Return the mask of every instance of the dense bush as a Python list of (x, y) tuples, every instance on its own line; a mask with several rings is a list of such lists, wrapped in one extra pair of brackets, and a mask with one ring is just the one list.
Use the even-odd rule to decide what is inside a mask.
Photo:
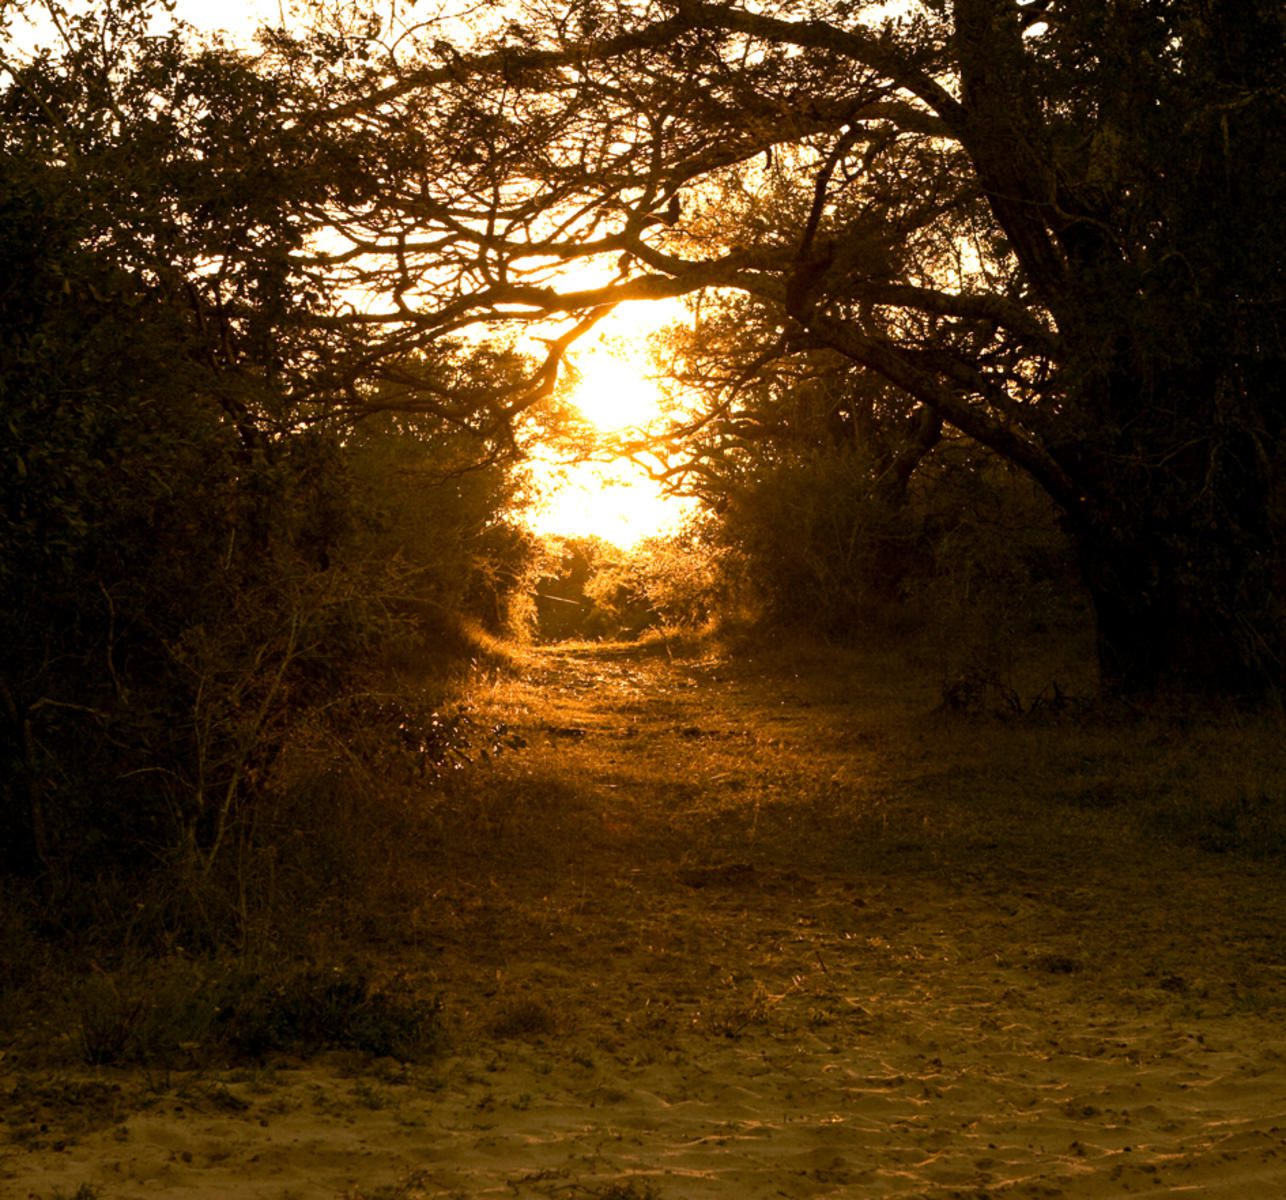
[(635, 636), (655, 620), (655, 614), (630, 571), (628, 554), (600, 538), (589, 537), (547, 539), (535, 582), (535, 633), (541, 640), (591, 639)]
[(920, 463), (904, 491), (893, 495), (872, 486), (871, 464), (858, 447), (814, 448), (807, 452), (766, 456), (728, 485), (721, 516), (711, 524), (713, 539), (725, 550), (726, 591), (748, 597), (748, 607), (769, 623), (808, 628), (842, 638), (894, 631), (927, 635), (950, 672), (966, 661), (993, 660), (1012, 654), (1025, 636), (1084, 623), (1086, 613), (1071, 554), (1048, 502), (1025, 480), (988, 455), (949, 438)]
[(377, 414), (362, 421), (345, 441), (344, 458), (356, 478), (369, 515), (368, 554), (394, 564), (403, 575), (404, 609), (434, 625), (464, 613), (493, 633), (506, 632), (511, 622), (510, 605), (536, 552), (534, 537), (511, 519), (519, 484), (512, 461), (486, 461), (486, 445), (481, 439), (432, 416)]
[[(469, 611), (495, 624), (527, 544), (504, 523), (510, 471), (486, 438), (435, 419), (348, 420), (343, 413), (379, 406), (380, 395), (330, 375), (341, 354), (302, 265), (309, 207), (362, 187), (325, 160), (340, 153), (332, 138), (303, 139), (267, 119), (293, 85), (288, 75), (148, 32), (146, 6), (121, 5), (69, 19), (66, 50), (13, 68), (0, 92), (0, 413), (0, 850), (0, 871), (39, 883), (49, 917), (59, 925), (132, 920), (141, 896), (160, 914), (216, 940), (244, 928), (249, 901), (234, 866), (273, 823), (257, 821), (256, 808), (282, 799), (282, 758), (346, 693), (376, 689), (372, 674), (396, 647), (434, 648)], [(375, 723), (396, 741), (398, 721)]]
[(735, 551), (763, 617), (777, 624), (809, 626), (832, 634), (854, 628), (885, 602), (900, 599), (907, 577), (929, 552), (921, 529), (908, 509), (892, 507), (870, 491), (869, 462), (855, 450), (816, 449), (803, 453), (777, 456), (751, 465), (729, 490), (717, 535), (722, 543)]
[(730, 600), (724, 552), (714, 545), (699, 523), (674, 536), (647, 539), (632, 549), (623, 549), (597, 538), (548, 538), (534, 570), (534, 623), (536, 636), (544, 640), (579, 639), (635, 639), (651, 629), (698, 631), (709, 628), (726, 614)]

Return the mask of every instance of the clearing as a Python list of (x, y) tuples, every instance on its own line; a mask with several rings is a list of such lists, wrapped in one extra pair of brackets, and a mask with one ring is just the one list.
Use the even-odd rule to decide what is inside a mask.
[(77, 1069), (38, 1079), (0, 1063), (11, 1131), (0, 1151), (0, 1190), (5, 1196), (315, 1198), (550, 1197), (590, 1200), (804, 1197), (1266, 1197), (1286, 1194), (1286, 907), (1274, 811), (1286, 798), (1280, 718), (1186, 722), (1041, 714), (1007, 720), (938, 713), (935, 680), (917, 680), (892, 654), (830, 651), (672, 655), (663, 647), (565, 646), (532, 651), (521, 673), (477, 684), (474, 704), (521, 731), (529, 744), (455, 780), (439, 805), (421, 904), (378, 953), (444, 1004), (451, 1045), (438, 1061), (409, 1065), (336, 1054), (247, 1070), (152, 1077), (143, 1071)]

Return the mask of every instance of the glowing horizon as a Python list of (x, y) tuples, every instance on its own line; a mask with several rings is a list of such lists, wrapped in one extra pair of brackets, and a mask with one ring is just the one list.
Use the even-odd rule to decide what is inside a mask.
[[(622, 457), (609, 462), (563, 463), (537, 449), (530, 463), (538, 496), (521, 520), (540, 535), (573, 537), (596, 536), (628, 551), (650, 537), (674, 534), (696, 506), (693, 500), (669, 496), (641, 465)], [(650, 343), (660, 330), (683, 314), (680, 305), (664, 302), (638, 302), (619, 306), (569, 357), (575, 383), (567, 398), (596, 432), (605, 437), (631, 430), (645, 432), (662, 418), (662, 393), (651, 377)]]

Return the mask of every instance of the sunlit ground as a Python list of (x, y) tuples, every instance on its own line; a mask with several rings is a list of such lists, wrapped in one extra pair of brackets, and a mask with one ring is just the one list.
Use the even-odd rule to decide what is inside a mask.
[[(623, 458), (611, 462), (561, 464), (554, 452), (538, 450), (532, 458), (533, 478), (538, 494), (538, 502), (524, 514), (524, 521), (538, 534), (567, 536), (596, 536), (628, 550), (647, 538), (674, 533), (694, 507), (690, 500), (668, 496), (643, 467)], [(570, 398), (585, 418), (603, 435), (645, 430), (660, 418), (660, 394), (649, 376), (649, 341), (678, 314), (675, 306), (643, 303), (622, 306), (600, 327), (594, 340), (576, 351), (571, 366), (578, 379)]]

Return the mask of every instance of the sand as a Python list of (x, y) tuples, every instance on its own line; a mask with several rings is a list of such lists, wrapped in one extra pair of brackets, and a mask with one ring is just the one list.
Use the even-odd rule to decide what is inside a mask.
[[(50, 1198), (90, 1184), (100, 1198), (566, 1197), (611, 1200), (803, 1197), (1273, 1197), (1286, 1195), (1286, 1030), (1281, 1021), (1286, 963), (1279, 867), (1126, 837), (1110, 812), (1051, 813), (1020, 779), (1014, 788), (1038, 807), (1003, 819), (1004, 795), (970, 826), (941, 796), (981, 785), (958, 757), (951, 772), (909, 760), (874, 696), (865, 708), (806, 689), (788, 699), (730, 671), (613, 659), (569, 651), (519, 687), (496, 688), (487, 702), (524, 720), (533, 747), (496, 767), (493, 809), (474, 815), (475, 843), (433, 882), (437, 930), (421, 947), (398, 949), (399, 966), (444, 996), (455, 1033), (440, 1060), (410, 1065), (337, 1053), (246, 1069), (169, 1074), (81, 1068), (38, 1077), (0, 1059), (8, 1136), (0, 1151), (0, 1196)], [(917, 791), (921, 800), (890, 815), (890, 796)], [(824, 747), (800, 757), (799, 745), (824, 734)], [(960, 747), (993, 735), (961, 731)], [(897, 750), (897, 773), (876, 765)]]

